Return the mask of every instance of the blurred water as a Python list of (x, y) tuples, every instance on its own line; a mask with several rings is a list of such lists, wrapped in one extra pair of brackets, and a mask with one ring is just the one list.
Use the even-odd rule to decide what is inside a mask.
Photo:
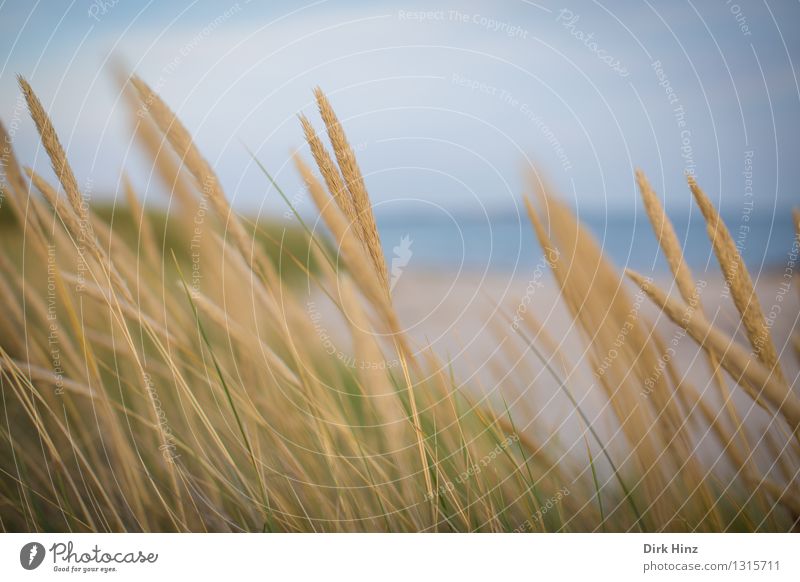
[[(511, 271), (521, 269), (526, 271), (541, 260), (541, 250), (526, 217), (507, 214), (481, 217), (422, 214), (378, 217), (379, 230), (389, 266), (394, 258), (398, 264), (408, 259), (409, 268), (489, 270)], [(626, 266), (647, 272), (667, 270), (667, 266), (646, 216), (642, 214), (629, 216), (592, 214), (581, 216), (606, 253), (618, 267)], [(738, 214), (727, 213), (723, 217), (750, 270), (755, 273), (785, 267), (794, 241), (794, 232), (790, 213), (749, 215), (749, 220)], [(689, 265), (699, 271), (717, 268), (702, 216), (697, 211), (691, 215), (671, 217)], [(401, 242), (407, 235), (412, 242), (404, 247)]]

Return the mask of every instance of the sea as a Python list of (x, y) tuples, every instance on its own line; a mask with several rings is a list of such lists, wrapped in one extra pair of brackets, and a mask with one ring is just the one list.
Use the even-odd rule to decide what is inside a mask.
[[(378, 215), (376, 220), (388, 264), (417, 269), (497, 271), (525, 271), (541, 262), (542, 252), (527, 217), (514, 211), (481, 216), (451, 214), (445, 215)], [(798, 245), (791, 210), (772, 213), (748, 214), (723, 212), (722, 216), (737, 247), (751, 273), (796, 268)], [(594, 236), (608, 258), (619, 267), (628, 267), (644, 272), (668, 271), (668, 267), (646, 214), (583, 213), (579, 218)], [(702, 216), (699, 212), (671, 217), (686, 260), (692, 269), (703, 272), (718, 268)]]

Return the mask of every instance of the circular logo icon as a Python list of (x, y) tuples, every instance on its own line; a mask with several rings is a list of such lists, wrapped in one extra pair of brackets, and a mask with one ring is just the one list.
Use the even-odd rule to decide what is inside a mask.
[(20, 562), (23, 568), (27, 570), (32, 570), (41, 565), (45, 557), (45, 549), (43, 545), (37, 542), (30, 542), (23, 546), (20, 552)]

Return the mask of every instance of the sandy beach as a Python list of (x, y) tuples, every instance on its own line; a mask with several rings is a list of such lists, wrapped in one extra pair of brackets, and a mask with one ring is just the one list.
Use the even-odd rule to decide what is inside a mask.
[[(507, 405), (527, 433), (547, 436), (548, 444), (560, 446), (565, 458), (585, 455), (585, 427), (559, 383), (564, 382), (603, 439), (612, 444), (620, 437), (619, 425), (592, 373), (587, 339), (574, 324), (549, 271), (540, 265), (525, 273), (418, 271), (411, 269), (402, 274), (393, 291), (393, 301), (403, 325), (419, 350), (432, 349), (464, 386), (480, 386), (487, 401), (501, 408)], [(683, 376), (680, 380), (692, 386), (715, 411), (724, 406), (712, 378), (708, 361), (690, 337), (656, 310), (648, 298), (629, 281), (625, 281), (620, 292), (626, 293), (637, 316), (656, 325), (669, 351), (663, 358), (673, 360)], [(757, 292), (789, 382), (796, 386), (799, 362), (791, 344), (791, 332), (797, 328), (798, 295), (794, 286), (787, 288), (783, 271), (775, 269), (756, 277)], [(733, 302), (719, 272), (694, 273), (706, 317), (743, 347), (748, 345)], [(747, 430), (756, 431), (771, 419), (727, 377), (734, 402)], [(349, 349), (343, 323), (324, 311), (321, 319), (343, 353)], [(713, 463), (721, 457), (719, 445), (708, 432), (696, 435), (698, 453)], [(679, 297), (668, 273), (652, 275), (659, 287)], [(641, 397), (647, 397), (645, 386)]]

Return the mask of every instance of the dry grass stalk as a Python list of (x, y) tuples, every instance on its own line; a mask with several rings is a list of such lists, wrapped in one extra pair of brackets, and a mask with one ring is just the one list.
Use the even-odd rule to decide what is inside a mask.
[[(386, 293), (386, 288), (378, 274), (366, 267), (367, 262), (363, 258), (363, 251), (348, 226), (346, 219), (308, 167), (299, 157), (294, 156), (295, 164), (304, 180), (323, 218), (344, 252), (348, 267), (362, 290), (381, 314), (395, 336), (395, 341), (401, 341), (398, 336), (399, 324)], [(429, 475), (422, 437), (423, 432), (420, 424), (413, 384), (407, 366), (409, 351), (404, 343), (397, 347), (410, 401), (412, 421), (417, 434), (420, 457), (425, 475), (428, 494), (432, 496), (432, 481)]]
[(333, 147), (334, 153), (345, 182), (346, 187), (351, 196), (353, 209), (361, 228), (363, 239), (377, 273), (384, 287), (388, 290), (389, 281), (380, 239), (367, 190), (354, 153), (345, 135), (340, 122), (333, 110), (327, 98), (320, 88), (316, 88), (314, 92), (318, 105), (320, 113), (326, 126), (329, 138)]
[[(123, 294), (124, 298), (129, 302), (133, 301), (131, 294), (109, 257), (103, 251), (95, 238), (91, 213), (81, 195), (73, 172), (68, 162), (66, 155), (49, 118), (39, 100), (26, 80), (20, 76), (18, 80), (33, 119), (49, 157), (53, 168), (66, 194), (74, 216), (70, 216), (70, 208), (60, 216), (68, 216), (67, 220), (75, 238), (88, 245), (90, 251), (103, 271), (105, 276), (111, 285)], [(47, 192), (54, 202), (58, 196), (47, 183), (40, 178), (37, 185), (43, 193)], [(107, 424), (115, 440), (122, 441), (124, 437), (118, 428)], [(96, 377), (100, 377), (96, 362), (92, 362), (87, 356), (87, 362), (93, 370)], [(174, 470), (170, 471), (173, 489), (178, 492), (177, 481)], [(134, 354), (136, 354), (133, 340), (130, 334), (126, 334), (126, 339)], [(123, 316), (116, 295), (112, 293), (112, 298), (121, 318)], [(147, 373), (136, 355), (136, 359), (139, 364), (143, 374)], [(106, 407), (110, 405), (107, 395), (103, 392)], [(128, 477), (134, 478), (127, 468)], [(31, 177), (35, 180), (35, 174), (31, 173)], [(54, 209), (59, 208), (56, 202)]]
[[(78, 252), (78, 257), (99, 284), (102, 284), (90, 267), (89, 257), (90, 255), (102, 269), (102, 281), (112, 286), (123, 294), (124, 298), (130, 302), (134, 301), (129, 290), (121, 275), (107, 254), (100, 245), (95, 234), (94, 224), (96, 219), (87, 213), (85, 221), (80, 218), (70, 206), (61, 204), (56, 190), (41, 176), (30, 168), (24, 168), (33, 184), (51, 206), (55, 214), (64, 224), (71, 237), (73, 245)], [(88, 257), (85, 253), (86, 249), (91, 253)], [(89, 249), (83, 248), (84, 243)]]
[(150, 159), (156, 172), (169, 192), (170, 207), (174, 197), (183, 208), (183, 212), (174, 217), (183, 222), (190, 233), (194, 227), (193, 219), (198, 209), (199, 202), (192, 188), (165, 137), (161, 134), (151, 118), (143, 114), (143, 110), (138, 91), (129, 83), (129, 76), (121, 65), (115, 64), (112, 70), (117, 84), (128, 108), (130, 126), (133, 133)]
[[(702, 302), (690, 269), (684, 258), (681, 245), (674, 228), (658, 197), (651, 187), (645, 175), (641, 170), (636, 170), (636, 177), (646, 210), (654, 232), (664, 253), (681, 295), (686, 304), (694, 306), (702, 315), (703, 311)], [(740, 431), (743, 425), (742, 421), (737, 412), (718, 361), (713, 353), (706, 351), (712, 375), (725, 407), (739, 437), (740, 442), (748, 452), (747, 440)]]
[[(138, 92), (144, 107), (171, 144), (182, 163), (194, 177), (204, 196), (210, 200), (220, 219), (229, 228), (237, 250), (248, 263), (255, 265), (269, 287), (274, 290), (278, 282), (277, 274), (271, 264), (258, 246), (254, 244), (230, 206), (220, 185), (219, 180), (215, 172), (196, 147), (188, 131), (164, 102), (149, 86), (136, 76), (132, 76), (129, 81)], [(254, 261), (248, 261), (252, 256)]]
[(349, 269), (358, 283), (360, 288), (380, 311), (387, 313), (390, 309), (386, 296), (379, 280), (372, 269), (367, 267), (369, 260), (365, 254), (363, 248), (358, 242), (353, 231), (341, 211), (316, 178), (311, 170), (298, 155), (294, 155), (294, 162), (310, 193), (325, 223), (331, 231), (337, 243), (341, 248)]
[(748, 353), (736, 344), (734, 340), (712, 326), (699, 312), (668, 297), (643, 276), (629, 269), (625, 272), (675, 323), (684, 329), (701, 347), (713, 351), (723, 366), (739, 383), (743, 382), (752, 398), (764, 406), (768, 405), (781, 412), (795, 432), (800, 428), (800, 401), (788, 387), (779, 382), (765, 366), (751, 358)]
[(333, 161), (309, 121), (303, 114), (299, 118), (307, 141), (315, 161), (322, 175), (328, 189), (339, 207), (350, 222), (361, 240), (365, 242), (365, 236), (361, 221), (356, 214), (354, 204), (346, 187), (338, 168)]
[[(0, 167), (4, 184), (0, 184), (6, 194), (5, 198), (11, 207), (20, 224), (26, 224), (25, 202), (27, 198), (27, 191), (20, 167), (16, 157), (10, 136), (7, 132), (4, 125), (0, 121), (0, 144), (2, 144), (2, 153), (0, 157)], [(39, 224), (34, 215), (32, 222), (33, 228), (38, 228)]]
[(237, 322), (233, 321), (228, 317), (223, 309), (203, 294), (198, 293), (194, 299), (199, 309), (204, 313), (217, 325), (239, 341), (243, 345), (249, 347), (253, 357), (267, 358), (265, 362), (272, 373), (276, 373), (284, 380), (295, 386), (300, 386), (300, 381), (297, 376), (277, 354), (266, 344), (254, 334)]
[(707, 231), (735, 305), (740, 314), (749, 341), (758, 359), (767, 366), (781, 383), (786, 384), (785, 377), (780, 366), (776, 350), (771, 338), (752, 280), (733, 239), (714, 206), (699, 186), (693, 176), (687, 176), (687, 182), (706, 221)]
[(81, 195), (77, 181), (67, 160), (66, 154), (54, 128), (43, 106), (29, 84), (23, 77), (19, 76), (18, 81), (28, 105), (30, 113), (39, 133), (44, 147), (50, 159), (52, 167), (61, 184), (74, 211), (81, 221), (88, 222), (87, 208)]
[(687, 303), (697, 305), (701, 309), (699, 297), (691, 271), (684, 259), (681, 246), (674, 228), (656, 194), (652, 189), (644, 174), (641, 170), (636, 170), (636, 177), (648, 216), (654, 231), (680, 291), (681, 295)]
[[(161, 253), (159, 252), (152, 226), (144, 210), (139, 201), (130, 179), (127, 174), (123, 174), (123, 186), (128, 207), (130, 213), (138, 232), (140, 240), (144, 250), (148, 265), (157, 272), (161, 264)], [(141, 263), (137, 259), (136, 264)]]
[[(631, 313), (630, 303), (621, 290), (612, 269), (601, 256), (599, 249), (560, 205), (542, 191), (540, 197), (546, 202), (551, 231), (559, 236), (559, 244), (553, 242), (530, 199), (525, 199), (528, 216), (558, 284), (562, 298), (587, 339), (587, 343), (599, 360), (606, 356), (621, 326), (616, 321), (618, 312)], [(657, 500), (653, 511), (656, 521), (663, 522), (670, 518), (670, 510), (659, 494), (666, 488), (669, 472), (674, 473), (681, 463), (656, 462), (662, 451), (670, 449), (668, 439), (663, 441), (660, 432), (651, 430), (655, 421), (653, 412), (649, 407), (641, 405), (638, 386), (634, 386), (629, 372), (637, 366), (642, 367), (641, 358), (627, 346), (620, 346), (619, 356), (604, 374), (595, 373), (598, 383), (602, 386), (632, 451), (627, 458), (637, 464), (648, 500)], [(657, 396), (663, 389), (653, 391)], [(635, 345), (646, 345), (645, 341)]]
[[(25, 317), (29, 347), (8, 339), (0, 344), (0, 365), (16, 439), (1, 438), (0, 468), (8, 472), (11, 455), (26, 469), (26, 482), (42, 504), (25, 487), (0, 487), (4, 526), (80, 530), (469, 530), (508, 531), (538, 513), (544, 500), (566, 482), (573, 493), (530, 529), (594, 529), (602, 522), (619, 531), (639, 523), (619, 502), (623, 496), (615, 484), (589, 482), (589, 467), (566, 459), (543, 423), (532, 423), (528, 432), (518, 432), (509, 410), (499, 413), (478, 397), (494, 393), (477, 377), (463, 384), (429, 349), (412, 353), (386, 291), (383, 259), (363, 179), (339, 123), (323, 95), (317, 93), (339, 165), (338, 169), (309, 124), (300, 119), (329, 191), (298, 158), (297, 167), (345, 259), (345, 266), (329, 264), (320, 247), (312, 246), (321, 271), (304, 270), (311, 288), (331, 299), (331, 309), (346, 322), (354, 357), (372, 362), (383, 358), (384, 347), (371, 330), (391, 334), (401, 367), (369, 374), (345, 365), (313, 339), (318, 334), (295, 287), (279, 280), (273, 288), (253, 276), (260, 268), (244, 223), (231, 253), (222, 228), (213, 220), (204, 241), (204, 287), (189, 300), (182, 284), (164, 284), (160, 273), (135, 268), (137, 245), (87, 211), (97, 233), (87, 294), (79, 317), (65, 283), (74, 284), (74, 249), (67, 237), (80, 229), (81, 216), (40, 177), (32, 178), (55, 210), (50, 237), (61, 246), (55, 273), (64, 340), (79, 348), (64, 359), (64, 397), (55, 398), (48, 349), (48, 304), (34, 293), (43, 288), (35, 264), (22, 271), (9, 253), (0, 262), (0, 288), (11, 304), (0, 316), (0, 330), (14, 330)], [(792, 478), (798, 450), (778, 444), (774, 429), (758, 433), (772, 448), (763, 455), (785, 461), (771, 476), (701, 472), (689, 428), (714, 432), (729, 443), (732, 435), (671, 361), (646, 399), (639, 392), (665, 347), (654, 326), (631, 314), (632, 301), (601, 249), (568, 208), (542, 193), (549, 215), (546, 228), (530, 204), (530, 214), (566, 303), (590, 348), (577, 366), (602, 362), (622, 328), (630, 331), (613, 363), (589, 390), (603, 390), (616, 418), (608, 419), (621, 436), (605, 444), (619, 459), (649, 528), (720, 530), (745, 527), (775, 529), (791, 527), (795, 499), (776, 494)], [(225, 227), (236, 221), (212, 171), (168, 109), (142, 83), (137, 89), (157, 124), (143, 118), (137, 133), (169, 187), (180, 181), (186, 208), (208, 196)], [(688, 317), (686, 327), (750, 395), (796, 424), (798, 400), (761, 365), (704, 321)], [(519, 386), (537, 370), (514, 364), (523, 354), (509, 350), (485, 368), (495, 371), (494, 384)], [(21, 177), (6, 171), (10, 199), (44, 225), (48, 212)], [(512, 434), (519, 440), (492, 459), (491, 470), (460, 477)], [(98, 270), (106, 268), (140, 283), (135, 302)], [(173, 433), (180, 460), (166, 466), (158, 448), (170, 445), (164, 427)], [(155, 254), (169, 276), (173, 258), (143, 239), (149, 262)], [(530, 322), (525, 326), (558, 353), (549, 329)], [(63, 472), (65, 487), (53, 487), (43, 466)], [(723, 450), (736, 468), (745, 464), (741, 451)], [(144, 214), (131, 188), (126, 191), (134, 216)], [(683, 304), (664, 305), (669, 318), (683, 317)], [(161, 147), (161, 131), (181, 160)], [(609, 501), (604, 519), (592, 499)], [(32, 230), (33, 240), (48, 243), (43, 231)], [(681, 259), (673, 244), (670, 256), (677, 265)], [(372, 238), (358, 234), (363, 226), (372, 229)], [(69, 507), (71, 515), (58, 514), (58, 507)], [(59, 149), (51, 143), (55, 168)], [(97, 426), (82, 421), (98, 416)], [(687, 270), (682, 290), (689, 291)]]
[(359, 389), (363, 393), (368, 405), (375, 410), (377, 421), (385, 427), (388, 442), (404, 442), (406, 434), (406, 417), (396, 397), (390, 378), (387, 374), (387, 367), (373, 364), (387, 363), (387, 357), (383, 352), (372, 329), (372, 325), (364, 307), (360, 301), (356, 286), (349, 278), (340, 276), (339, 285), (343, 316), (346, 318), (352, 342), (352, 354), (358, 354), (359, 361), (357, 373), (360, 381)]

